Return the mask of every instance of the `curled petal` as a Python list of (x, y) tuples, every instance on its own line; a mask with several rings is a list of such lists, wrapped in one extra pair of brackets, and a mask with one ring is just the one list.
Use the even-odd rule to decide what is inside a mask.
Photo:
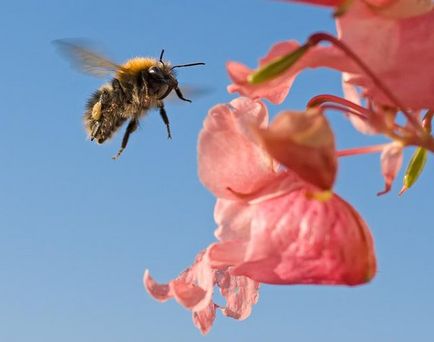
[(403, 152), (402, 154), (403, 146), (398, 143), (391, 143), (384, 148), (380, 158), (381, 164), (382, 173), (385, 180), (385, 189), (376, 195), (382, 195), (390, 191), (393, 182), (402, 165), (403, 159)]
[(184, 280), (185, 279), (177, 279), (171, 282), (171, 289), (174, 296), (179, 303), (185, 307), (189, 309), (194, 309), (192, 308), (200, 309), (199, 303), (206, 303), (208, 298), (206, 297), (207, 291), (203, 289), (195, 284)]
[(198, 151), (199, 176), (204, 185), (218, 197), (227, 198), (235, 198), (234, 193), (228, 189), (242, 193), (250, 193), (255, 191), (275, 176), (272, 159), (260, 145), (255, 143), (252, 129), (266, 126), (268, 119), (267, 110), (261, 102), (253, 101), (247, 98), (239, 98), (234, 100), (228, 105), (218, 105), (211, 109), (204, 123), (204, 127), (199, 136)]
[(167, 284), (160, 284), (156, 283), (152, 277), (150, 275), (148, 270), (146, 270), (144, 276), (144, 285), (150, 295), (155, 299), (161, 302), (165, 302), (169, 299), (173, 298), (173, 294), (169, 285)]
[[(260, 282), (275, 284), (327, 284), (356, 285), (366, 283), (375, 275), (376, 265), (372, 238), (366, 224), (355, 210), (346, 202), (334, 194), (329, 200), (316, 200), (311, 194), (313, 188), (307, 187), (290, 192), (284, 195), (254, 204), (255, 208), (251, 223), (251, 237), (249, 241), (227, 241), (215, 244), (209, 250), (210, 261), (221, 267), (224, 263), (233, 267), (232, 275), (243, 275)], [(237, 251), (230, 260), (223, 252)]]
[(337, 168), (337, 161), (334, 137), (333, 133), (329, 125), (322, 112), (315, 109), (310, 109), (305, 112), (281, 112), (272, 123), (268, 129), (263, 129), (258, 131), (264, 145), (271, 156), (297, 174), (306, 181), (317, 186), (323, 190), (327, 190), (331, 189), (335, 179)]
[(259, 284), (255, 281), (242, 276), (237, 276), (231, 275), (227, 266), (219, 267), (211, 267), (206, 249), (198, 254), (192, 266), (187, 269), (183, 272), (175, 279), (166, 284), (158, 284), (153, 280), (148, 271), (145, 271), (144, 280), (144, 285), (149, 294), (157, 300), (163, 302), (173, 297), (179, 303), (186, 308), (192, 310), (192, 317), (194, 325), (200, 330), (202, 334), (206, 334), (210, 329), (214, 321), (216, 308), (220, 307), (212, 301), (213, 287), (217, 284), (226, 300), (226, 306), (222, 308), (223, 313), (227, 316), (237, 319), (246, 319), (250, 314), (252, 306), (257, 302)]
[(213, 282), (213, 272), (210, 268), (207, 260), (204, 256), (205, 251), (201, 251), (196, 258), (196, 259), (192, 266), (184, 271), (175, 279), (166, 284), (157, 284), (151, 277), (148, 271), (145, 272), (144, 279), (144, 283), (145, 287), (151, 296), (160, 301), (165, 301), (171, 298), (175, 299), (182, 305), (188, 309), (199, 311), (207, 307), (212, 297), (214, 283)]

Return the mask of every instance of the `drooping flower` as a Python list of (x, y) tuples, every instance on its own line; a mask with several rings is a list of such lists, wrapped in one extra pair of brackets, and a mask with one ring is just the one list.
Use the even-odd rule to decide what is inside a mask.
[[(214, 267), (232, 266), (232, 274), (245, 275), (260, 282), (276, 284), (335, 284), (355, 285), (367, 282), (374, 276), (376, 267), (372, 240), (367, 226), (357, 212), (346, 202), (330, 191), (336, 171), (336, 157), (333, 135), (321, 112), (284, 112), (277, 117), (268, 129), (252, 118), (263, 117), (265, 108), (261, 103), (244, 98), (233, 100), (229, 105), (220, 105), (213, 108), (206, 120), (199, 139), (199, 175), (205, 185), (211, 189), (219, 199), (216, 206), (215, 217), (219, 226), (215, 235), (220, 241), (210, 247), (209, 257)], [(239, 142), (249, 141), (251, 147), (262, 151), (257, 158), (250, 158), (248, 163), (251, 169), (263, 169), (264, 160), (274, 159), (281, 167), (276, 169), (275, 163), (268, 163), (268, 174), (255, 179), (246, 174), (234, 173), (231, 179), (226, 173), (222, 178), (209, 170), (225, 170), (232, 167), (232, 160), (244, 160), (245, 149), (230, 149), (231, 157), (226, 160), (226, 149), (220, 147), (235, 133)], [(210, 184), (219, 184), (221, 189), (216, 191)], [(249, 186), (241, 186), (249, 176)], [(235, 137), (231, 142), (236, 146), (244, 144), (236, 144)]]
[[(434, 44), (429, 43), (434, 41), (434, 10), (411, 18), (398, 19), (386, 17), (379, 15), (368, 5), (364, 1), (355, 0), (346, 14), (336, 20), (339, 40), (354, 52), (398, 99), (404, 108), (398, 109), (413, 109), (434, 108), (434, 73), (429, 71), (431, 67), (431, 62), (434, 58)], [(335, 46), (325, 47), (315, 46), (310, 48), (295, 64), (277, 77), (261, 84), (251, 84), (248, 80), (253, 71), (241, 64), (233, 62), (227, 63), (227, 68), (233, 84), (228, 87), (229, 92), (238, 92), (243, 95), (253, 98), (265, 98), (274, 103), (281, 103), (286, 96), (297, 74), (302, 70), (309, 67), (328, 67), (345, 73), (345, 82), (363, 88), (363, 96), (379, 105), (397, 106), (371, 78), (349, 56)], [(298, 43), (292, 41), (277, 43), (260, 62), (261, 67), (269, 63), (292, 53), (299, 47)]]
[(216, 195), (215, 219), (218, 225), (215, 235), (218, 241), (199, 253), (194, 264), (173, 281), (163, 285), (157, 284), (146, 271), (144, 279), (145, 286), (150, 294), (160, 302), (173, 298), (192, 311), (195, 325), (205, 334), (214, 322), (215, 310), (220, 307), (212, 301), (213, 286), (218, 286), (228, 303), (222, 310), (225, 315), (238, 319), (246, 319), (257, 300), (258, 283), (283, 284), (361, 285), (369, 281), (375, 276), (376, 266), (372, 237), (366, 224), (353, 207), (331, 191), (336, 174), (336, 154), (333, 134), (325, 119), (320, 111), (281, 113), (268, 127), (268, 113), (263, 103), (245, 98), (238, 98), (227, 104), (218, 105), (210, 109), (198, 142), (199, 175), (203, 184)]

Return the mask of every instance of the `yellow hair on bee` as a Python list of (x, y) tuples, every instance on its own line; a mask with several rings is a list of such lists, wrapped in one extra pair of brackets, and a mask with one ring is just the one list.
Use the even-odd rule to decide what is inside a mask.
[(122, 69), (118, 70), (117, 75), (121, 77), (125, 75), (127, 73), (131, 75), (139, 72), (152, 66), (157, 64), (157, 60), (153, 58), (140, 57), (136, 57), (129, 60), (125, 63), (122, 65)]

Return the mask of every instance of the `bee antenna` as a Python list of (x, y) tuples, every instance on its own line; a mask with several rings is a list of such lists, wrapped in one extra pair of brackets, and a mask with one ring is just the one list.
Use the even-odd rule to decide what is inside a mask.
[(187, 67), (199, 65), (205, 65), (205, 63), (201, 62), (197, 62), (199, 63), (195, 63), (185, 64), (172, 66), (171, 70), (172, 69), (173, 70), (175, 68), (183, 67)]
[(162, 59), (164, 54), (164, 50), (165, 51), (163, 48), (160, 54), (159, 61), (164, 64)]

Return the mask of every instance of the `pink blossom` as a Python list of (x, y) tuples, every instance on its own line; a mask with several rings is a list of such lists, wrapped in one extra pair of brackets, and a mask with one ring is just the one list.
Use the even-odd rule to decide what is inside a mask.
[[(333, 134), (325, 119), (320, 111), (281, 113), (269, 127), (267, 108), (261, 102), (239, 97), (228, 104), (217, 105), (210, 110), (200, 134), (198, 143), (199, 175), (202, 181), (218, 198), (215, 209), (215, 220), (218, 225), (215, 234), (218, 241), (199, 253), (193, 265), (167, 284), (158, 284), (145, 271), (144, 282), (147, 291), (156, 299), (163, 302), (172, 298), (186, 308), (192, 311), (194, 323), (204, 335), (208, 332), (215, 318), (216, 309), (220, 308), (224, 315), (237, 319), (245, 319), (250, 315), (252, 307), (257, 301), (259, 283), (282, 284), (307, 284), (358, 285), (368, 282), (375, 276), (376, 268), (373, 241), (367, 225), (351, 205), (330, 191), (335, 178), (336, 168), (336, 154)], [(226, 300), (226, 305), (222, 307), (212, 301), (213, 290), (217, 286)]]
[[(434, 44), (429, 43), (434, 41), (434, 10), (411, 18), (401, 19), (394, 19), (379, 15), (370, 7), (362, 1), (355, 0), (346, 14), (337, 19), (338, 38), (347, 46), (366, 64), (383, 83), (401, 102), (405, 108), (411, 108), (416, 110), (424, 108), (434, 108), (434, 73), (429, 71), (431, 67), (431, 62), (434, 58)], [(396, 106), (384, 92), (358, 66), (355, 62), (335, 46), (325, 47), (316, 46), (312, 48), (288, 70), (275, 79), (259, 84), (249, 84), (248, 77), (253, 71), (238, 63), (231, 62), (226, 65), (233, 84), (228, 87), (229, 92), (238, 92), (243, 95), (253, 98), (265, 98), (274, 103), (281, 103), (286, 96), (298, 72), (306, 68), (323, 66), (346, 73), (345, 82), (363, 88), (363, 95), (375, 103)], [(299, 46), (293, 41), (277, 43), (260, 62), (260, 66), (292, 52)]]
[[(279, 104), (283, 102), (287, 95), (298, 73), (307, 67), (312, 68), (324, 66), (338, 70), (344, 66), (346, 71), (356, 72), (358, 69), (342, 52), (333, 48), (321, 47), (316, 46), (312, 48), (298, 61), (289, 69), (276, 78), (261, 84), (253, 84), (249, 83), (248, 78), (254, 71), (246, 66), (237, 62), (228, 62), (226, 65), (229, 75), (233, 83), (227, 87), (230, 93), (237, 92), (244, 96), (247, 96), (253, 99), (257, 99), (264, 98), (275, 104)], [(292, 40), (284, 42), (280, 42), (274, 45), (266, 56), (260, 60), (259, 65), (260, 67), (264, 66), (278, 58), (295, 51), (300, 45), (298, 42)]]
[[(221, 180), (214, 173), (211, 180), (233, 194), (229, 197), (225, 191), (216, 192), (218, 199), (215, 211), (215, 219), (219, 226), (215, 234), (220, 241), (209, 248), (209, 257), (214, 267), (232, 266), (232, 274), (243, 275), (260, 282), (276, 284), (336, 284), (355, 285), (367, 282), (374, 276), (376, 267), (372, 239), (367, 226), (356, 211), (346, 202), (329, 191), (324, 192), (314, 183), (323, 184), (312, 178), (311, 182), (303, 181), (304, 169), (313, 176), (313, 168), (317, 169), (317, 175), (335, 170), (335, 164), (328, 161), (330, 157), (320, 158), (321, 150), (324, 156), (330, 155), (330, 148), (335, 148), (333, 138), (324, 121), (319, 120), (319, 127), (314, 127), (313, 132), (319, 132), (319, 140), (311, 133), (312, 126), (303, 126), (299, 113), (293, 113), (294, 123), (290, 118), (290, 113), (286, 112), (278, 116), (268, 130), (248, 118), (257, 115), (244, 109), (256, 107), (258, 103), (241, 97), (228, 105), (219, 105), (210, 110), (199, 139), (199, 164), (200, 176), (206, 185), (210, 183), (210, 176), (205, 170), (233, 168), (232, 161), (236, 159), (233, 155), (225, 161), (225, 150), (218, 148), (224, 139), (223, 130), (229, 135), (235, 134), (232, 141), (237, 146), (235, 139), (245, 143), (246, 139), (256, 148), (262, 148), (262, 155), (269, 153), (287, 168), (276, 170), (271, 162), (268, 169), (269, 177), (262, 175), (258, 187), (240, 186), (234, 188), (234, 184), (244, 184), (243, 178), (250, 175), (237, 173), (231, 177), (224, 172)], [(263, 170), (263, 157), (249, 160), (250, 168)], [(290, 146), (286, 152), (276, 145), (286, 135), (286, 143)], [(239, 160), (244, 160), (244, 150), (240, 148), (232, 152), (239, 154)], [(306, 155), (300, 160), (295, 142)], [(312, 118), (309, 114), (305, 116), (306, 123), (313, 123)], [(318, 153), (313, 164), (307, 162)], [(299, 129), (296, 134), (294, 127)], [(311, 150), (306, 149), (310, 144)]]

